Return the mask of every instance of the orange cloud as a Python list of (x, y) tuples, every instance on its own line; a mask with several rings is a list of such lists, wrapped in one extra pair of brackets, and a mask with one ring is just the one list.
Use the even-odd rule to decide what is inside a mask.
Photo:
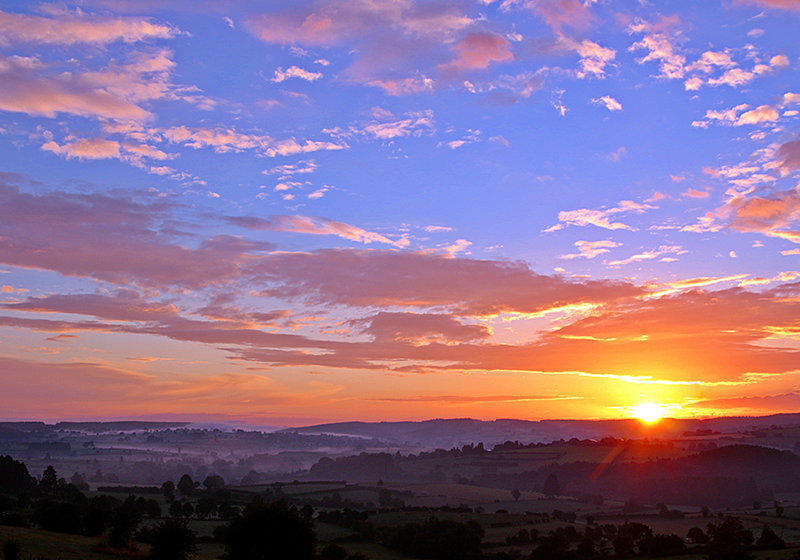
[(104, 417), (137, 416), (162, 413), (185, 414), (205, 414), (210, 408), (226, 410), (229, 414), (262, 415), (264, 405), (295, 405), (334, 393), (338, 388), (327, 385), (307, 388), (303, 391), (289, 390), (265, 376), (245, 373), (223, 373), (215, 375), (186, 375), (173, 379), (164, 379), (132, 370), (93, 363), (53, 364), (0, 357), (0, 380), (4, 387), (4, 413), (10, 417), (52, 419), (85, 418), (89, 410), (92, 417)]
[(800, 243), (800, 232), (786, 229), (800, 222), (800, 193), (796, 190), (776, 192), (768, 197), (735, 198), (728, 203), (724, 209), (732, 218), (728, 227), (738, 231), (753, 231), (760, 232), (773, 237), (781, 237)]

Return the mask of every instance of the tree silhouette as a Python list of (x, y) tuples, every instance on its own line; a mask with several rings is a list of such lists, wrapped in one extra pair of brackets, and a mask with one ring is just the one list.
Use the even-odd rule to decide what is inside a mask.
[(57, 491), (58, 487), (58, 476), (55, 469), (52, 465), (48, 465), (44, 471), (41, 478), (40, 485), (43, 491), (50, 493)]
[(222, 488), (225, 486), (225, 482), (222, 476), (215, 474), (213, 474), (208, 476), (204, 479), (203, 486), (210, 490), (214, 490)]
[(183, 496), (188, 496), (192, 494), (195, 488), (194, 482), (192, 478), (189, 474), (183, 474), (179, 480), (177, 487)]
[(693, 527), (689, 529), (687, 535), (687, 539), (693, 544), (706, 544), (709, 540), (708, 536), (704, 533), (702, 529), (698, 527)]
[(151, 529), (150, 542), (151, 546), (150, 555), (150, 560), (187, 560), (196, 554), (198, 550), (196, 533), (189, 528), (185, 521), (174, 519), (168, 519), (161, 522)]
[(709, 524), (707, 532), (711, 540), (707, 546), (709, 560), (748, 560), (754, 558), (747, 551), (752, 544), (754, 539), (752, 532), (744, 527), (740, 519), (729, 516), (724, 519), (723, 524), (717, 525)]
[(228, 560), (315, 560), (316, 536), (311, 522), (302, 518), (294, 507), (290, 507), (288, 503), (282, 500), (267, 505), (259, 498), (255, 498), (244, 510), (242, 514), (230, 523), (225, 544)]
[(19, 494), (30, 490), (35, 485), (35, 479), (30, 475), (25, 463), (14, 460), (11, 456), (0, 456), (0, 493), (5, 494)]
[(786, 548), (786, 542), (774, 532), (766, 523), (763, 528), (760, 536), (756, 542), (756, 548), (764, 550), (776, 550)]

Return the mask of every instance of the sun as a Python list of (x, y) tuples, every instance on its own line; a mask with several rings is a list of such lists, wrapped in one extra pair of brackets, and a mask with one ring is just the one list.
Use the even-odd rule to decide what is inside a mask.
[(654, 422), (665, 416), (667, 411), (665, 407), (661, 405), (653, 403), (643, 403), (633, 406), (630, 410), (631, 414), (635, 417), (645, 422)]

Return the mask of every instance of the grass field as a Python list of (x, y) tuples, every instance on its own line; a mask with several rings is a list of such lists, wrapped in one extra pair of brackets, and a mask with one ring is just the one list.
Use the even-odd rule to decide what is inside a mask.
[[(139, 544), (139, 553), (119, 554), (100, 553), (92, 550), (102, 539), (47, 532), (39, 530), (0, 526), (0, 547), (10, 538), (16, 539), (21, 545), (22, 557), (44, 557), (50, 560), (81, 560), (146, 559), (149, 551), (148, 545)], [(543, 524), (530, 525), (530, 519), (525, 516), (506, 515), (441, 513), (437, 517), (459, 521), (475, 519), (486, 528), (485, 543), (503, 543), (506, 536), (517, 533), (521, 528), (538, 528), (544, 535), (563, 523), (553, 521)], [(373, 543), (342, 543), (343, 547), (351, 553), (361, 553), (371, 560), (407, 560), (406, 556)], [(684, 535), (690, 526), (705, 526), (699, 522), (715, 520), (690, 519), (673, 520), (641, 519), (659, 533), (672, 533)], [(376, 525), (391, 525), (412, 522), (423, 522), (431, 513), (419, 512), (381, 514), (372, 518)], [(203, 544), (194, 560), (218, 560), (224, 550), (221, 545)], [(760, 560), (788, 560), (798, 549), (791, 548), (780, 551), (764, 551), (753, 553)], [(331, 538), (342, 536), (348, 532), (337, 527), (327, 525), (318, 529), (322, 547)], [(747, 518), (744, 523), (758, 535), (762, 523), (757, 518)], [(706, 555), (695, 554), (675, 557), (665, 560), (701, 560)], [(525, 554), (529, 553), (532, 546), (516, 547)], [(495, 547), (490, 551), (498, 552), (512, 547)], [(781, 526), (770, 525), (776, 532), (781, 533)], [(491, 527), (498, 523), (511, 525), (502, 527)]]
[[(91, 550), (104, 539), (93, 537), (87, 537), (50, 532), (34, 529), (0, 526), (0, 546), (4, 545), (7, 540), (14, 539), (19, 542), (23, 559), (31, 556), (35, 558), (44, 557), (50, 560), (107, 560), (115, 558), (124, 559), (148, 558), (149, 545), (138, 544), (138, 553), (133, 552), (125, 554), (100, 553)], [(201, 544), (195, 560), (217, 560), (224, 551), (222, 545), (210, 544)]]

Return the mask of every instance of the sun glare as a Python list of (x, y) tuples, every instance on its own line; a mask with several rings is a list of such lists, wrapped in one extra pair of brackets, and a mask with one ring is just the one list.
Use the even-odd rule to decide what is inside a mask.
[(666, 413), (666, 408), (661, 405), (653, 403), (642, 403), (631, 408), (631, 414), (635, 417), (645, 422), (654, 422), (663, 417)]

